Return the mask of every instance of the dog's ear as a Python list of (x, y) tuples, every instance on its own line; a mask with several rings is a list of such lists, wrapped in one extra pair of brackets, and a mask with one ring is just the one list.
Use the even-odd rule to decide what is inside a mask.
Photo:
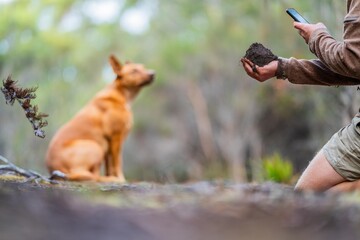
[(114, 55), (110, 55), (109, 60), (110, 65), (111, 65), (114, 72), (115, 73), (118, 75), (120, 74), (122, 66), (121, 64)]

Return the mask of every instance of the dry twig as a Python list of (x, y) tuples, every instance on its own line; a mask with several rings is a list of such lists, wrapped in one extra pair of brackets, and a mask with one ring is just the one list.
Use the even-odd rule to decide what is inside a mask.
[(34, 130), (35, 135), (41, 138), (45, 138), (45, 133), (43, 127), (47, 126), (48, 122), (42, 118), (48, 117), (48, 115), (40, 112), (38, 112), (38, 107), (31, 104), (31, 100), (36, 98), (35, 92), (37, 89), (37, 87), (33, 88), (21, 88), (17, 86), (17, 81), (12, 80), (10, 75), (3, 82), (3, 87), (1, 87), (1, 91), (2, 91), (5, 97), (6, 103), (12, 105), (14, 104), (15, 100), (17, 100), (24, 110), (26, 116), (30, 122)]
[(0, 163), (0, 170), (3, 171), (7, 171), (15, 173), (26, 178), (26, 182), (29, 182), (34, 181), (37, 183), (42, 182), (49, 183), (53, 184), (58, 182), (56, 181), (55, 181), (50, 178), (45, 177), (38, 173), (32, 170), (26, 170), (19, 167), (12, 163), (4, 157), (0, 155), (0, 161), (6, 164), (1, 165)]

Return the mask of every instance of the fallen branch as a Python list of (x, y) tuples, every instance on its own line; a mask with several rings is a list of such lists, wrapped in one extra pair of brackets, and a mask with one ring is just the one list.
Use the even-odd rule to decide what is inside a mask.
[(38, 173), (32, 170), (26, 170), (17, 166), (4, 157), (0, 155), (0, 161), (1, 161), (6, 164), (0, 165), (0, 170), (3, 171), (7, 171), (15, 173), (26, 178), (26, 181), (24, 182), (29, 182), (34, 181), (37, 183), (41, 182), (40, 181), (53, 184), (57, 183), (57, 181), (55, 181), (50, 178), (45, 177)]

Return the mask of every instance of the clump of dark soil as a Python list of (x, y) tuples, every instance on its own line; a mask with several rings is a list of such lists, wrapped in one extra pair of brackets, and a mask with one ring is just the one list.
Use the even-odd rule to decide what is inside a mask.
[(272, 61), (279, 59), (277, 58), (279, 57), (274, 54), (273, 54), (271, 50), (265, 47), (260, 43), (253, 43), (246, 52), (245, 56), (243, 57), (249, 60), (256, 65), (262, 67), (268, 64)]

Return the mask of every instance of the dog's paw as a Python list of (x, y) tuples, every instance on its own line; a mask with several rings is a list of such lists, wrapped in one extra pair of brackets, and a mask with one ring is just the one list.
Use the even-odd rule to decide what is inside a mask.
[(67, 180), (67, 178), (66, 174), (58, 170), (54, 170), (51, 174), (50, 178), (48, 179), (52, 180), (56, 180), (60, 179), (63, 180)]

